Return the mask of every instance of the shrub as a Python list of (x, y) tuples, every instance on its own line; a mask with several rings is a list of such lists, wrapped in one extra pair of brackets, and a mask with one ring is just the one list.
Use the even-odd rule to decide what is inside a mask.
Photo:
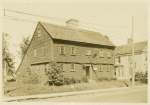
[(84, 82), (88, 82), (88, 78), (85, 76), (81, 78), (81, 81)]

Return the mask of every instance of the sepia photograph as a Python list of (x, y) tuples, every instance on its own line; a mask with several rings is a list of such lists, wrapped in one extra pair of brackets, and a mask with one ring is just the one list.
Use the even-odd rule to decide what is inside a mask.
[(11, 102), (30, 102), (69, 103), (99, 103), (103, 104), (112, 103), (143, 103), (148, 104), (148, 27), (148, 0), (91, 0), (43, 0), (3, 0), (2, 5), (2, 50), (2, 95), (2, 102), (10, 103)]

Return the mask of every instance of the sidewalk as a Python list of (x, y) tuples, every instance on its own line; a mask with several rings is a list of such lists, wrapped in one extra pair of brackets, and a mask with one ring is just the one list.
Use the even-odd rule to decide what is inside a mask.
[[(121, 88), (115, 88), (103, 89), (95, 90), (81, 91), (72, 92), (62, 93), (49, 94), (35, 95), (26, 96), (12, 97), (3, 97), (3, 102), (8, 102), (18, 100), (31, 99), (35, 99), (50, 98), (55, 97), (66, 96), (77, 95), (82, 94), (95, 93), (100, 92), (111, 91), (118, 90), (129, 89), (133, 87), (123, 87)], [(137, 88), (148, 87), (148, 85), (144, 86), (136, 86), (133, 88)]]

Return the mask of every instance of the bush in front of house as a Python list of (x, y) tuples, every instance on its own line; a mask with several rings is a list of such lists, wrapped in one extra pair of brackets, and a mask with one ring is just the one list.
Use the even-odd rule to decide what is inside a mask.
[(102, 82), (103, 81), (108, 81), (108, 82), (112, 81), (116, 81), (118, 79), (115, 77), (110, 77), (112, 78), (104, 77), (100, 77), (99, 76), (98, 81)]
[[(146, 73), (142, 72), (136, 72), (135, 75), (135, 81), (140, 81), (144, 83), (148, 83), (148, 71), (144, 72)], [(131, 78), (131, 80), (132, 80), (132, 79)]]

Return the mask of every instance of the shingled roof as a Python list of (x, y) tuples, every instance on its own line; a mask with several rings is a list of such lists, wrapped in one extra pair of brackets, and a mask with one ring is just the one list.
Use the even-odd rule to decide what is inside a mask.
[(69, 40), (69, 41), (82, 42), (86, 43), (95, 44), (109, 46), (115, 46), (111, 41), (100, 33), (99, 32), (95, 32), (81, 29), (77, 28), (79, 29), (73, 29), (66, 26), (56, 25), (48, 23), (42, 22), (40, 21), (39, 23), (42, 25), (51, 36), (54, 39)]
[[(132, 44), (125, 44), (127, 45), (117, 46), (115, 50), (115, 56), (116, 54), (120, 54), (131, 53), (132, 51)], [(134, 51), (136, 52), (140, 52), (144, 50), (144, 49), (148, 44), (148, 42), (146, 41), (142, 41), (144, 42), (139, 42), (134, 44)]]

